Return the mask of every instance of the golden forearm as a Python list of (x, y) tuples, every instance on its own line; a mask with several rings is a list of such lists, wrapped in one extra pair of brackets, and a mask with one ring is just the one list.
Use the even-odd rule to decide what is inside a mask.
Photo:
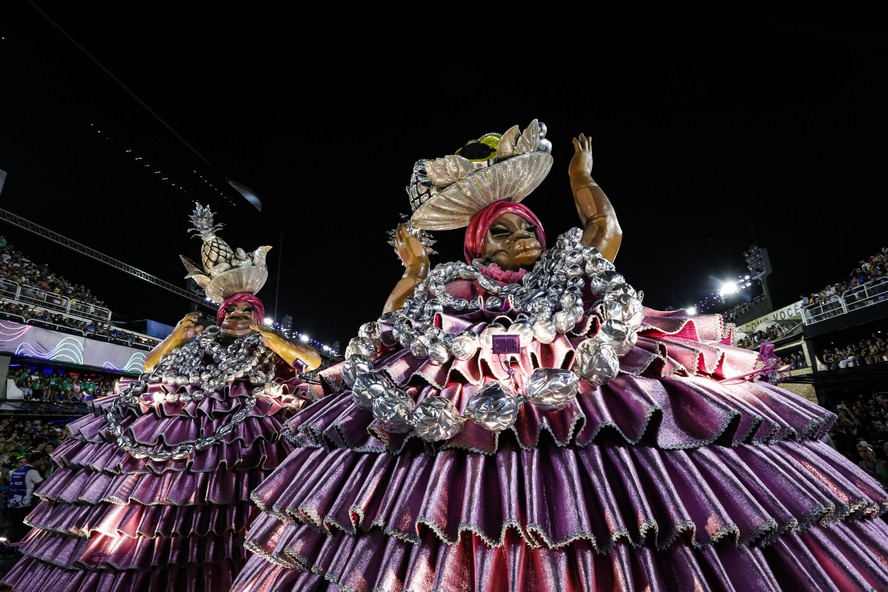
[(414, 293), (416, 285), (420, 283), (424, 277), (417, 277), (409, 275), (405, 272), (392, 291), (383, 308), (383, 313), (392, 312), (399, 309), (403, 305), (407, 298), (411, 297)]
[(279, 335), (275, 334), (263, 333), (263, 339), (265, 345), (271, 349), (287, 363), (293, 367), (297, 360), (302, 362), (305, 366), (305, 370), (313, 370), (322, 364), (322, 358), (315, 348), (286, 339)]
[(619, 250), (622, 239), (622, 231), (615, 210), (605, 193), (589, 176), (585, 175), (585, 179), (575, 181), (571, 178), (571, 184), (578, 213), (584, 226), (582, 243), (596, 248), (606, 259), (613, 262)]
[(174, 350), (182, 345), (182, 339), (174, 332), (151, 350), (147, 356), (143, 368), (143, 372), (150, 372), (156, 365), (164, 355)]
[(405, 264), (405, 270), (401, 278), (393, 289), (384, 306), (383, 313), (391, 312), (400, 308), (407, 299), (413, 295), (415, 287), (428, 276), (430, 263), (427, 252), (420, 242), (414, 236), (409, 236), (402, 243), (402, 249), (399, 249), (399, 255)]

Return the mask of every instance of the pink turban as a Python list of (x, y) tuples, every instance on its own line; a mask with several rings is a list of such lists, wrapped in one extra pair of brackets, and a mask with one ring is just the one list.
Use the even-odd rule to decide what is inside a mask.
[(475, 259), (483, 256), (483, 244), (488, 231), (493, 222), (500, 216), (506, 214), (517, 214), (536, 226), (536, 237), (544, 251), (546, 246), (544, 229), (539, 219), (530, 209), (520, 203), (516, 203), (507, 199), (494, 202), (478, 212), (471, 219), (466, 229), (464, 244), (464, 256), (469, 264)]
[(228, 306), (234, 303), (245, 301), (253, 305), (254, 309), (252, 317), (254, 321), (261, 324), (264, 320), (265, 314), (264, 304), (254, 295), (248, 292), (240, 292), (224, 300), (219, 306), (216, 317), (217, 325), (221, 325), (225, 316), (225, 311)]

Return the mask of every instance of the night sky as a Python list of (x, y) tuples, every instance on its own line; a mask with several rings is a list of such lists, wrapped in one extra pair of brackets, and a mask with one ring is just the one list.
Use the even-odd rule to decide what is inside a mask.
[[(875, 15), (764, 15), (646, 14), (643, 21), (603, 14), (588, 4), (567, 3), (550, 16), (542, 6), (527, 14), (447, 5), (410, 4), (381, 13), (346, 13), (332, 4), (309, 14), (300, 3), (56, 3), (13, 1), (0, 3), (0, 169), (7, 171), (0, 207), (165, 281), (186, 287), (180, 253), (197, 260), (200, 242), (187, 233), (194, 200), (211, 206), (224, 226), (218, 236), (247, 251), (268, 244), (269, 281), (260, 293), (270, 315), (293, 315), (293, 327), (325, 343), (345, 345), (363, 322), (374, 320), (402, 271), (386, 235), (410, 211), (405, 190), (415, 160), (448, 155), (470, 139), (538, 119), (546, 124), (556, 163), (546, 181), (523, 202), (538, 212), (550, 238), (579, 223), (567, 179), (572, 137), (584, 132), (593, 140), (594, 176), (616, 207), (625, 236), (616, 267), (655, 309), (688, 306), (746, 270), (742, 253), (754, 243), (768, 250), (774, 271), (767, 280), (776, 308), (842, 279), (861, 261), (888, 244), (883, 217), (888, 104), (884, 82), (888, 40)], [(0, 231), (15, 245), (72, 282), (86, 284), (122, 318), (176, 323), (191, 302), (1, 220)], [(436, 233), (434, 263), (461, 258), (462, 230)], [(250, 188), (263, 200), (260, 212), (231, 187), (228, 178)]]

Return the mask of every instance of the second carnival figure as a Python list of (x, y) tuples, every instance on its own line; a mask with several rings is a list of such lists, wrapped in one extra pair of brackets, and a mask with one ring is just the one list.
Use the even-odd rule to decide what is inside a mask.
[(261, 247), (250, 253), (233, 249), (215, 233), (220, 229), (209, 207), (197, 204), (190, 218), (193, 232), (202, 240), (201, 267), (182, 256), (188, 274), (218, 306), (214, 325), (204, 322), (197, 311), (186, 313), (170, 334), (148, 354), (141, 377), (121, 384), (120, 394), (94, 401), (91, 413), (68, 424), (70, 437), (52, 454), (59, 467), (34, 493), (41, 500), (26, 520), (33, 528), (18, 547), (23, 556), (1, 582), (18, 592), (226, 592), (247, 559), (244, 536), (257, 511), (248, 496), (293, 448), (279, 433), (283, 424), (312, 394), (310, 385), (300, 380), (300, 372), (318, 367), (322, 358), (312, 347), (292, 341), (264, 324), (264, 306), (256, 296), (268, 277), (265, 256), (270, 247)]
[[(836, 416), (814, 403), (761, 379), (768, 368), (755, 352), (736, 347), (721, 316), (654, 310), (641, 304), (643, 296), (613, 266), (623, 235), (611, 202), (591, 176), (592, 157), (588, 138), (577, 136), (567, 172), (581, 224), (550, 240), (537, 217), (522, 202), (547, 175), (553, 161), (544, 126), (534, 121), (525, 129), (484, 135), (448, 156), (416, 162), (409, 189), (413, 217), (396, 231), (393, 243), (407, 270), (377, 320), (366, 323), (348, 347), (344, 363), (321, 372), (328, 394), (289, 420), (284, 433), (296, 449), (252, 495), (264, 514), (253, 523), (246, 543), (254, 553), (234, 583), (234, 591), (444, 592), (715, 591), (855, 591), (888, 589), (888, 495), (873, 478), (821, 440)], [(429, 266), (427, 231), (465, 227), (464, 260)]]

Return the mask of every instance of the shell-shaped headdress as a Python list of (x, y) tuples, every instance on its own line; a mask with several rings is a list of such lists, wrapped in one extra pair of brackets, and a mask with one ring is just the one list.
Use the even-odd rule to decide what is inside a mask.
[(266, 262), (266, 255), (272, 246), (261, 246), (249, 253), (242, 248), (232, 249), (227, 242), (215, 235), (224, 225), (214, 223), (214, 214), (209, 207), (195, 202), (195, 209), (189, 218), (193, 226), (189, 231), (192, 235), (199, 236), (203, 242), (201, 248), (201, 267), (184, 255), (179, 255), (188, 273), (185, 277), (192, 278), (203, 288), (206, 295), (213, 302), (220, 303), (235, 294), (245, 292), (256, 294), (264, 285), (268, 277)]
[(451, 155), (435, 159), (421, 159), (415, 163), (410, 184), (407, 189), (412, 210), (411, 223), (417, 228), (425, 230), (448, 230), (466, 227), (475, 214), (491, 203), (508, 198), (515, 202), (520, 202), (539, 185), (552, 167), (551, 143), (545, 139), (546, 126), (534, 119), (522, 133), (516, 124), (503, 134), (489, 133), (471, 141)]

